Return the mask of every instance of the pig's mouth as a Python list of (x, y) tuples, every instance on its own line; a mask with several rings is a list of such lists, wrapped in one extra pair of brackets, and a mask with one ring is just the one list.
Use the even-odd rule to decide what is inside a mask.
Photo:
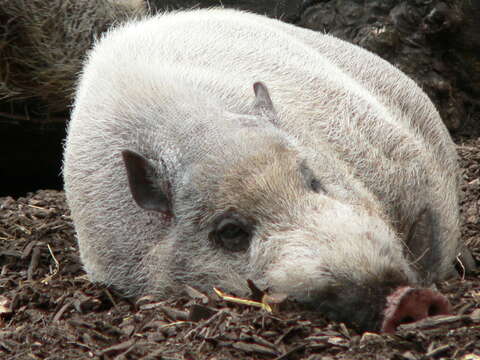
[(357, 286), (325, 293), (313, 300), (307, 303), (308, 307), (323, 314), (332, 320), (347, 323), (362, 332), (371, 331), (386, 333), (394, 333), (400, 325), (411, 323), (433, 316), (451, 313), (451, 305), (445, 296), (433, 290), (402, 285), (395, 288), (375, 288)]
[(442, 315), (451, 313), (451, 307), (449, 302), (446, 297), (430, 289), (416, 288), (406, 286), (398, 288), (392, 293), (387, 298), (383, 319), (381, 327), (381, 331), (385, 333), (393, 333), (401, 325), (415, 322), (431, 316)]

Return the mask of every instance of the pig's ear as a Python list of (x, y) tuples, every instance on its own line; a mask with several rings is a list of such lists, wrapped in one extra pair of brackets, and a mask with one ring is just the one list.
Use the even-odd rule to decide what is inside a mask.
[(273, 119), (277, 116), (271, 99), (267, 88), (264, 83), (260, 82), (255, 82), (253, 85), (255, 95), (255, 99), (254, 108), (256, 113), (262, 114), (266, 114)]
[(169, 200), (165, 193), (162, 191), (154, 181), (154, 170), (148, 159), (144, 158), (142, 155), (130, 150), (124, 150), (122, 153), (123, 160), (126, 168), (129, 186), (133, 198), (140, 207), (146, 210), (158, 211), (171, 216), (171, 205)]
[(431, 276), (434, 274), (428, 274), (430, 269), (435, 268), (435, 264), (439, 264), (441, 261), (441, 251), (438, 247), (439, 226), (436, 218), (430, 209), (427, 208), (418, 214), (417, 218), (411, 227), (408, 233), (406, 244), (408, 248), (408, 254), (413, 264), (419, 268), (420, 272), (427, 276)]

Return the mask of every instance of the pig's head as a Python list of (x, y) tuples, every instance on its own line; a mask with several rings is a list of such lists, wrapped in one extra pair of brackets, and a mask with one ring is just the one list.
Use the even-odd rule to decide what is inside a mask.
[[(327, 149), (308, 149), (276, 126), (276, 115), (267, 90), (260, 82), (254, 85), (256, 97), (254, 109), (249, 115), (225, 114), (235, 126), (220, 140), (214, 138), (208, 154), (190, 165), (173, 180), (165, 181), (158, 165), (133, 151), (125, 150), (123, 154), (132, 195), (137, 204), (144, 209), (159, 212), (168, 219), (169, 235), (153, 248), (148, 261), (153, 288), (155, 285), (155, 261), (168, 262), (169, 273), (160, 275), (170, 279), (170, 287), (158, 291), (168, 292), (185, 283), (208, 290), (215, 286), (239, 293), (245, 292), (246, 280), (251, 279), (259, 286), (276, 293), (284, 293), (335, 320), (347, 322), (363, 330), (393, 332), (399, 324), (448, 312), (449, 304), (443, 296), (431, 290), (416, 288), (419, 281), (415, 269), (405, 255), (404, 246), (384, 217), (377, 200), (352, 176), (344, 162)], [(170, 254), (164, 256), (168, 242)]]

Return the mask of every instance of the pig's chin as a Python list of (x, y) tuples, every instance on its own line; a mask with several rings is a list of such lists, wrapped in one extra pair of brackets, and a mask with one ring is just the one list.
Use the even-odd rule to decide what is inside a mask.
[(312, 310), (317, 311), (331, 320), (339, 322), (343, 322), (360, 332), (370, 331), (371, 332), (377, 332), (381, 330), (383, 321), (384, 311), (387, 301), (387, 295), (393, 291), (393, 288), (374, 289), (357, 285), (353, 285), (339, 288), (337, 287), (329, 289), (315, 296), (310, 296), (308, 300), (302, 302), (308, 308)]

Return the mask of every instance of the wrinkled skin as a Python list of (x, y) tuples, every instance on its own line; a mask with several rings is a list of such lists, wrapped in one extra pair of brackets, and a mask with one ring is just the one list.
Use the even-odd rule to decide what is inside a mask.
[(215, 285), (242, 295), (247, 291), (246, 278), (274, 292), (284, 293), (336, 320), (347, 322), (363, 330), (394, 331), (399, 324), (450, 311), (445, 297), (424, 287), (451, 274), (458, 248), (459, 222), (456, 175), (458, 167), (452, 141), (431, 102), (411, 80), (378, 57), (342, 41), (251, 14), (224, 10), (204, 10), (159, 16), (113, 30), (98, 43), (90, 55), (80, 80), (66, 142), (64, 172), (66, 194), (78, 236), (82, 261), (91, 279), (116, 287), (129, 296), (152, 292), (166, 296), (180, 292), (186, 283), (208, 291)]

